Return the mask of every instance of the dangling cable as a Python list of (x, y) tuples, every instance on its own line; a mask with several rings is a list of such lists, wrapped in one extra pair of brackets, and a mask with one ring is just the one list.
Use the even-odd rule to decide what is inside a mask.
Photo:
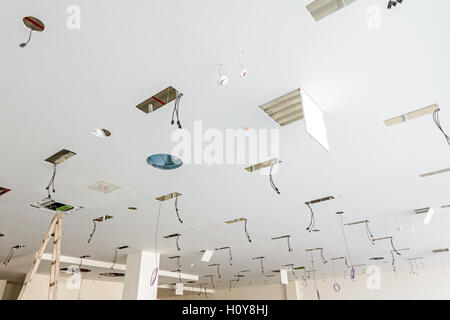
[(158, 248), (157, 244), (158, 238), (158, 233), (160, 214), (161, 210), (161, 206), (162, 202), (160, 202), (158, 211), (156, 227), (155, 234), (155, 251), (154, 249), (155, 257), (155, 268), (153, 269), (151, 278), (150, 285), (153, 287), (158, 277), (159, 268), (158, 267)]
[(179, 223), (183, 223), (183, 222), (180, 217), (179, 213), (178, 204), (178, 197), (176, 197), (175, 200), (174, 205), (175, 203), (175, 209), (178, 219), (181, 222)]
[(92, 233), (91, 233), (89, 238), (87, 242), (89, 244), (91, 241), (96, 231), (96, 225), (97, 221), (95, 220), (93, 220), (93, 225), (94, 225)]
[(371, 245), (375, 245), (374, 237), (369, 228), (369, 224), (368, 226), (369, 221), (367, 219), (365, 222), (366, 229), (366, 233), (370, 242), (373, 244)]
[(390, 237), (390, 240), (393, 251), (398, 255), (401, 255), (396, 249), (394, 246), (393, 241), (393, 237)]
[(390, 251), (392, 259), (392, 263), (391, 264), (394, 272), (396, 272), (395, 257), (393, 251)]
[(346, 268), (350, 268), (350, 267), (347, 261), (347, 257), (345, 257), (344, 261), (346, 266), (348, 267)]
[[(347, 241), (346, 239), (344, 227), (343, 218), (342, 219), (343, 214), (339, 214), (340, 218), (342, 232), (347, 254), (347, 258), (348, 258), (350, 262), (351, 268), (350, 278), (353, 280), (355, 276), (355, 270), (353, 266), (352, 260), (350, 254)], [(347, 261), (347, 260), (348, 259), (344, 260)], [(347, 265), (347, 262), (346, 263)]]
[(179, 237), (182, 235), (178, 235), (176, 239), (176, 243), (177, 249), (179, 252), (181, 249), (179, 245)]
[(296, 274), (295, 271), (293, 264), (291, 267), (291, 270), (293, 274), (295, 279), (297, 280), (298, 279)]
[(320, 300), (320, 295), (318, 290), (315, 276), (314, 263), (313, 251), (311, 249), (311, 269), (312, 269), (311, 271), (313, 275), (313, 279), (315, 287), (318, 300)]
[(273, 190), (278, 194), (280, 194), (280, 192), (278, 188), (276, 186), (273, 180), (272, 171), (274, 166), (278, 163), (278, 164), (282, 162), (280, 161), (278, 161), (274, 163), (270, 166), (270, 175), (269, 180), (270, 178), (270, 184)]
[(113, 259), (113, 263), (111, 267), (109, 268), (112, 269), (113, 269), (117, 261), (118, 255), (118, 250), (119, 249), (115, 248), (115, 254)]
[(323, 253), (323, 249), (320, 250), (321, 254), (321, 258), (323, 263), (326, 264), (327, 262), (327, 261), (324, 256)]
[(264, 273), (263, 258), (260, 259), (261, 269), (262, 273), (264, 274)]
[(247, 219), (245, 219), (244, 223), (244, 227), (245, 233), (247, 237), (249, 242), (251, 243), (252, 241), (248, 232), (247, 227)]
[(32, 33), (33, 30), (31, 28), (30, 31), (28, 39), (25, 43), (21, 43), (19, 46), (22, 48), (24, 48), (29, 43), (31, 39)]
[(221, 279), (220, 268), (220, 264), (217, 264), (217, 270), (218, 278)]
[(173, 126), (174, 122), (175, 124), (174, 117), (176, 114), (177, 121), (177, 125), (179, 129), (182, 129), (181, 123), (179, 119), (179, 104), (183, 94), (177, 91), (176, 94), (177, 95), (175, 101), (174, 108), (172, 114), (172, 118), (171, 123)]
[(6, 266), (7, 266), (13, 257), (15, 252), (15, 250), (20, 249), (26, 247), (23, 245), (17, 245), (10, 248), (9, 253), (5, 260), (3, 264)]
[(232, 255), (231, 248), (228, 248), (229, 254), (229, 262), (230, 266), (232, 266), (232, 262), (233, 258)]
[(290, 244), (290, 236), (287, 236), (287, 242), (288, 248), (288, 252), (292, 252), (293, 250)]
[(315, 220), (314, 213), (311, 207), (309, 202), (304, 203), (307, 205), (310, 211), (310, 223), (308, 227), (306, 229), (307, 231), (312, 232), (313, 229), (315, 224)]
[(48, 198), (51, 199), (50, 188), (52, 188), (52, 192), (55, 193), (55, 180), (57, 164), (53, 164), (53, 172), (50, 180), (46, 188), (48, 194)]
[(440, 131), (441, 131), (445, 138), (448, 144), (450, 145), (450, 136), (447, 135), (444, 131), (440, 123), (439, 116), (440, 109), (438, 107), (433, 113), (433, 118), (434, 122)]

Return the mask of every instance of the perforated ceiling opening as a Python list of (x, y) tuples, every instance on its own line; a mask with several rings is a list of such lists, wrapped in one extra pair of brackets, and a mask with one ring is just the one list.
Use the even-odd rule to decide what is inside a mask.
[(136, 106), (138, 109), (147, 114), (155, 111), (159, 109), (165, 105), (176, 99), (178, 90), (170, 86), (164, 89)]

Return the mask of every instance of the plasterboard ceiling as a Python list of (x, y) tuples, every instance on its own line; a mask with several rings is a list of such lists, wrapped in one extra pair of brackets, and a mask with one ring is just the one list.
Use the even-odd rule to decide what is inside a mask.
[[(231, 246), (234, 265), (228, 267), (226, 252), (215, 254), (210, 263), (221, 263), (222, 286), (240, 270), (252, 269), (240, 285), (264, 283), (265, 279), (252, 257), (265, 256), (265, 270), (279, 269), (284, 264), (309, 265), (310, 258), (305, 248), (323, 247), (326, 259), (346, 255), (336, 211), (344, 211), (345, 222), (368, 219), (373, 233), (380, 237), (393, 235), (398, 248), (413, 248), (397, 260), (398, 268), (409, 268), (407, 257), (425, 256), (424, 265), (439, 264), (430, 250), (447, 246), (450, 236), (446, 229), (450, 219), (450, 211), (439, 207), (450, 203), (448, 174), (420, 179), (419, 174), (449, 167), (449, 148), (429, 116), (390, 128), (383, 126), (383, 120), (435, 103), (440, 103), (442, 124), (450, 127), (450, 60), (450, 45), (443, 40), (450, 25), (446, 15), (450, 7), (447, 0), (435, 0), (432, 7), (423, 1), (408, 2), (390, 11), (385, 10), (386, 1), (378, 0), (373, 3), (361, 0), (316, 23), (305, 8), (309, 1), (288, 0), (275, 3), (269, 0), (229, 1), (135, 1), (131, 3), (116, 0), (78, 1), (82, 18), (80, 31), (66, 28), (68, 0), (55, 3), (26, 0), (5, 3), (0, 13), (2, 41), (0, 127), (2, 131), (0, 185), (12, 190), (0, 199), (0, 255), (3, 260), (13, 244), (24, 243), (27, 247), (16, 252), (17, 257), (37, 251), (52, 215), (29, 207), (30, 203), (43, 199), (52, 166), (42, 160), (64, 147), (78, 154), (58, 167), (55, 200), (84, 205), (82, 212), (64, 217), (62, 253), (69, 256), (91, 255), (95, 260), (112, 261), (115, 247), (127, 245), (134, 249), (152, 250), (158, 204), (155, 197), (175, 191), (183, 194), (178, 204), (184, 223), (179, 224), (171, 200), (162, 204), (160, 235), (180, 233), (181, 252), (177, 252), (174, 240), (160, 238), (159, 249), (163, 255), (161, 267), (167, 270), (176, 269), (175, 262), (165, 258), (180, 254), (183, 271), (200, 275), (213, 274), (215, 270), (200, 261), (202, 249)], [(279, 128), (257, 107), (299, 87), (304, 87), (324, 111), (331, 151), (326, 152), (306, 134), (303, 120), (282, 128), (280, 132), (280, 171), (274, 178), (281, 192), (278, 196), (270, 187), (268, 177), (246, 172), (244, 168), (250, 165), (186, 165), (173, 172), (158, 171), (144, 162), (149, 154), (170, 152), (175, 143), (169, 139), (174, 127), (170, 126), (171, 107), (146, 115), (134, 107), (169, 84), (184, 92), (179, 112), (185, 129), (193, 130), (195, 121), (203, 121), (203, 128)], [(389, 257), (389, 242), (369, 243), (363, 227), (346, 229), (354, 264), (368, 263), (371, 256)], [(18, 46), (28, 34), (21, 24), (22, 17), (30, 14), (42, 18), (47, 30), (34, 36), (26, 49)], [(315, 206), (317, 232), (308, 234), (309, 211), (304, 202), (332, 194), (337, 199)], [(367, 28), (368, 6), (374, 4), (380, 8), (380, 30)], [(423, 224), (423, 217), (412, 214), (413, 209), (434, 206), (437, 211), (428, 227)], [(107, 195), (87, 188), (99, 181), (107, 181), (121, 188)], [(223, 221), (246, 216), (253, 243), (248, 242), (241, 223), (227, 226)], [(93, 219), (106, 214), (115, 218), (100, 224), (91, 243), (87, 244)], [(217, 67), (221, 62), (230, 81), (226, 87), (217, 86)], [(246, 81), (239, 78), (238, 52), (245, 50)], [(289, 253), (284, 242), (269, 240), (275, 235), (290, 234), (293, 252)], [(91, 135), (93, 128), (107, 128), (112, 134), (106, 140)], [(331, 264), (322, 265), (319, 257), (316, 263), (321, 274), (331, 275)], [(336, 263), (337, 272), (345, 272), (346, 266)], [(390, 271), (390, 265), (379, 262), (382, 267)]]

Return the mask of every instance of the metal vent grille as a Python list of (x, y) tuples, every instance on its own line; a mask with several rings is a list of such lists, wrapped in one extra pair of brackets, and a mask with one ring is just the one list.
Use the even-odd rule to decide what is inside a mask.
[(155, 111), (167, 104), (176, 99), (177, 95), (177, 90), (170, 86), (168, 88), (164, 89), (138, 105), (135, 107), (145, 113), (150, 113)]
[(303, 108), (301, 96), (299, 88), (289, 93), (259, 107), (262, 110), (270, 117), (281, 126), (285, 126), (299, 120), (303, 119)]

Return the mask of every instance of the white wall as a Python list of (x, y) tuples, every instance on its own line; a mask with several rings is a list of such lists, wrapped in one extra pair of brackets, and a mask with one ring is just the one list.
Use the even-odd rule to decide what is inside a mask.
[[(58, 288), (58, 299), (63, 300), (120, 300), (122, 297), (123, 283), (119, 282), (102, 281), (91, 279), (83, 279), (81, 283), (81, 290), (76, 289), (70, 290), (66, 284), (67, 277), (61, 277)], [(32, 282), (30, 283), (24, 296), (24, 300), (48, 300), (49, 277), (48, 275), (36, 274), (33, 278)]]

